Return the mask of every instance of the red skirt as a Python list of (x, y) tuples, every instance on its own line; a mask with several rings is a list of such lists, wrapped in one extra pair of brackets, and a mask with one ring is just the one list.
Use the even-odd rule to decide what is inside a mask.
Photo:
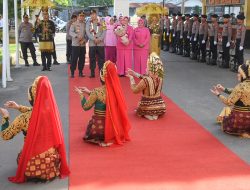
[(241, 108), (239, 109), (234, 107), (230, 115), (225, 117), (224, 118), (222, 124), (222, 130), (225, 132), (230, 134), (242, 136), (243, 135), (250, 134), (250, 110), (248, 111), (247, 109), (249, 108)]

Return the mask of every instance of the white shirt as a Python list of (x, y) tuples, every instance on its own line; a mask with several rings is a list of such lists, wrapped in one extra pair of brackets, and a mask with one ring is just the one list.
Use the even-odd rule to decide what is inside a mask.
[(1, 19), (0, 22), (0, 28), (3, 28), (3, 19)]

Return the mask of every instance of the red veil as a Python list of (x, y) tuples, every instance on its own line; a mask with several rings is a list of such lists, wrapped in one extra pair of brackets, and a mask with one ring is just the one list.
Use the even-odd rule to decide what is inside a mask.
[(121, 144), (126, 141), (130, 141), (129, 135), (128, 133), (131, 127), (127, 116), (127, 109), (124, 97), (121, 89), (121, 85), (119, 79), (117, 75), (117, 71), (115, 65), (111, 62), (107, 64), (105, 80), (106, 90), (107, 95), (106, 100), (106, 109), (105, 130), (105, 142), (107, 143), (111, 141), (115, 141), (117, 144)]
[(30, 159), (35, 156), (46, 151), (47, 150), (52, 147), (56, 148), (59, 152), (61, 161), (60, 170), (61, 177), (68, 176), (70, 172), (67, 165), (65, 148), (61, 121), (58, 109), (56, 102), (50, 82), (46, 76), (39, 77), (39, 80), (37, 86), (36, 95), (27, 133), (26, 139), (23, 147), (15, 177), (9, 177), (9, 181), (16, 183), (21, 183), (25, 181), (25, 173), (27, 164)]

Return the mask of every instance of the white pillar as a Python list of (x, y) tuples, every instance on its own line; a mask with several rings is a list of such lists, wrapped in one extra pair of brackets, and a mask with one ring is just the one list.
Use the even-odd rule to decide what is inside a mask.
[(116, 17), (118, 18), (121, 13), (124, 16), (129, 16), (129, 0), (114, 0), (114, 15), (118, 16)]
[(2, 87), (5, 88), (7, 87), (7, 80), (6, 76), (7, 72), (7, 61), (9, 58), (8, 51), (8, 40), (7, 42), (8, 34), (8, 4), (8, 0), (3, 0), (3, 35), (3, 39), (2, 56)]
[(15, 36), (16, 50), (15, 65), (16, 68), (20, 67), (19, 62), (19, 49), (18, 34), (18, 11), (17, 4), (17, 0), (14, 0), (14, 8), (15, 24)]
[(181, 7), (181, 13), (184, 14), (185, 14), (185, 0), (182, 0)]
[(22, 7), (21, 10), (21, 21), (23, 21), (24, 10), (23, 6), (22, 8), (23, 2), (23, 0), (21, 0), (21, 7)]
[(26, 9), (26, 13), (29, 17), (30, 16), (29, 7), (27, 7)]

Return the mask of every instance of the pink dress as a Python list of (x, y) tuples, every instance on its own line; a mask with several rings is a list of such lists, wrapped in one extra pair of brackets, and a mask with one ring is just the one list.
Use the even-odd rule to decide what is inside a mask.
[(119, 75), (124, 75), (128, 68), (132, 68), (132, 59), (133, 41), (133, 27), (128, 25), (127, 28), (127, 33), (129, 41), (129, 43), (128, 45), (124, 45), (121, 41), (121, 38), (119, 37), (117, 37), (117, 70)]
[[(149, 53), (150, 34), (150, 32), (148, 28), (144, 27), (136, 27), (134, 31), (134, 71), (141, 74), (146, 74), (147, 61)], [(139, 45), (143, 45), (143, 48), (139, 47)]]
[(105, 45), (105, 61), (109, 60), (113, 62), (114, 63), (116, 63), (116, 52), (117, 38), (114, 32), (114, 30), (115, 24), (112, 25), (108, 24), (107, 23), (107, 28), (104, 41)]

